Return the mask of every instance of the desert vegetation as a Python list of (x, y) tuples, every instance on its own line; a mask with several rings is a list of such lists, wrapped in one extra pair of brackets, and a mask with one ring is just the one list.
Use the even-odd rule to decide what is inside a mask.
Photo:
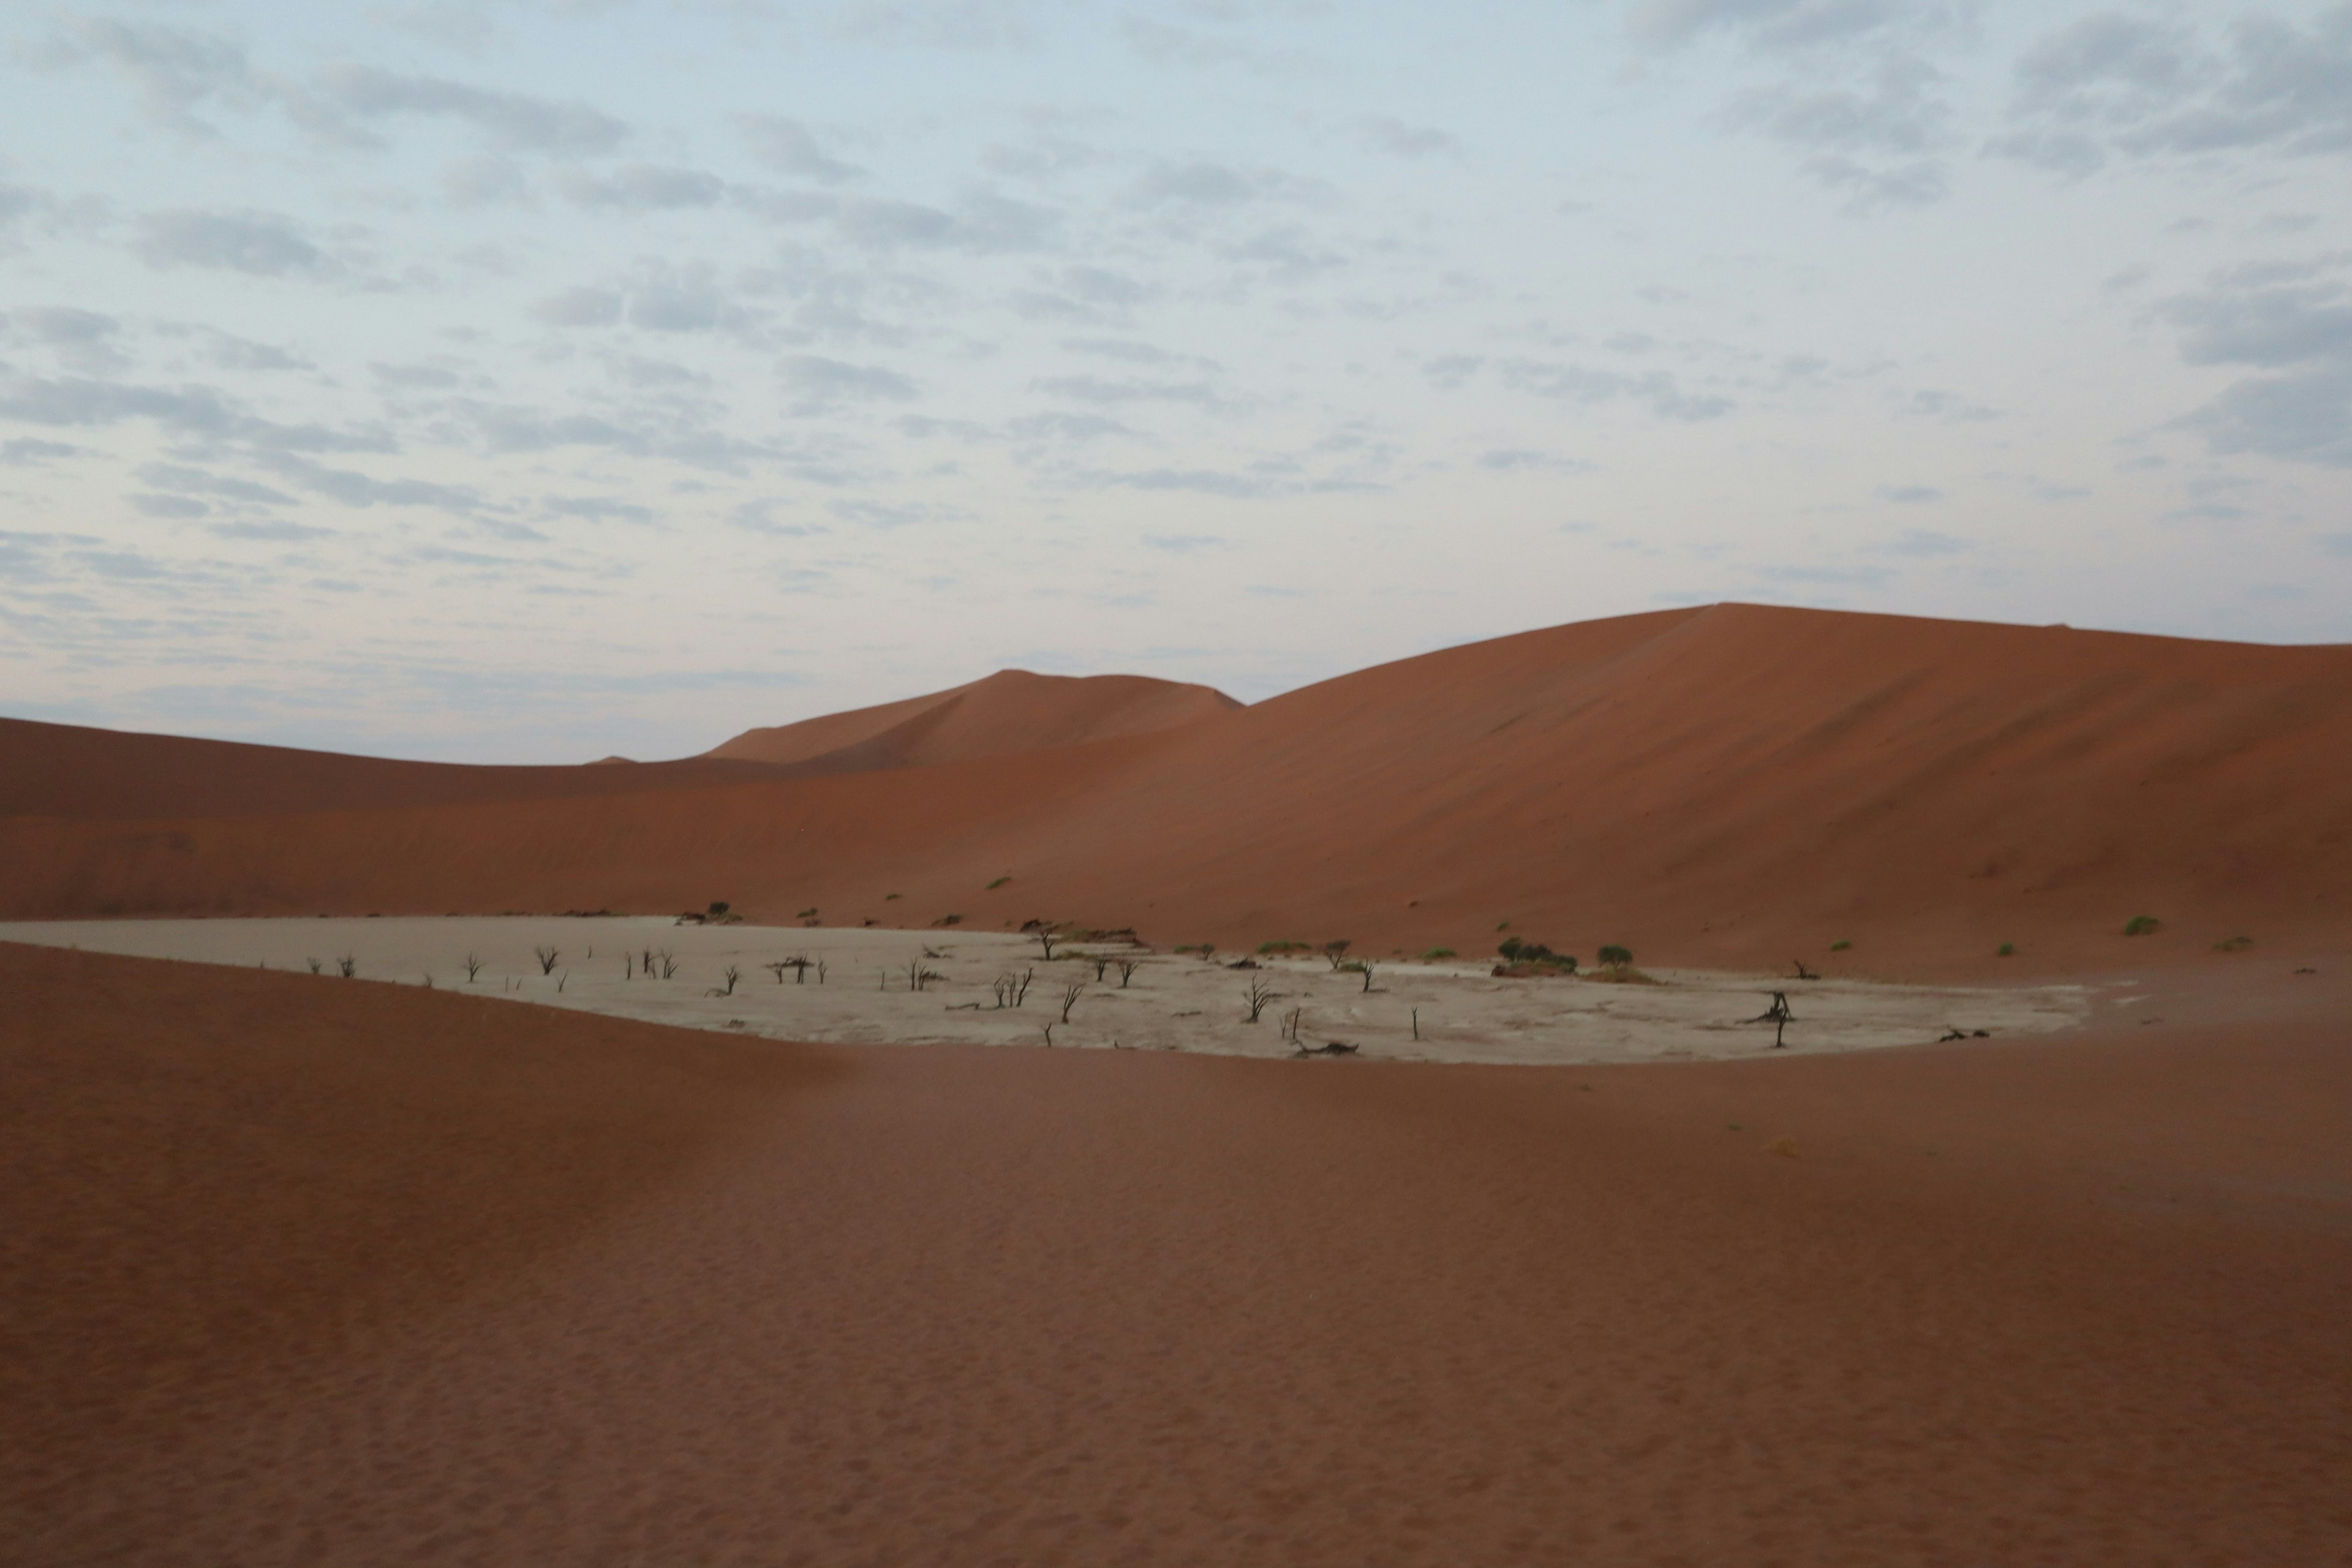
[(1579, 962), (1574, 955), (1556, 952), (1547, 945), (1511, 935), (1498, 945), (1497, 952), (1502, 961), (1491, 970), (1496, 977), (1526, 978), (1575, 974)]

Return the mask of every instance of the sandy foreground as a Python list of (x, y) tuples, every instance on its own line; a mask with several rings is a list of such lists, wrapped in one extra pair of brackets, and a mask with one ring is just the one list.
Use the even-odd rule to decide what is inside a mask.
[(1548, 1069), (955, 1047), (854, 1050), (684, 1031), (451, 992), (0, 945), (0, 1556), (14, 1563), (171, 1565), (1049, 1564), (1622, 1565), (2308, 1565), (2352, 1561), (2352, 1152), (2347, 976), (2272, 965), (2187, 987), (2159, 976), (2080, 1033), (1771, 1060)]
[[(0, 941), (295, 972), (337, 983), (346, 957), (358, 979), (440, 988), (663, 1024), (818, 1043), (1038, 1045), (1273, 1058), (1342, 1041), (1370, 1059), (1528, 1065), (1689, 1060), (1859, 1050), (1935, 1042), (1958, 1030), (1972, 1040), (2048, 1034), (2136, 1000), (2130, 982), (2003, 988), (1909, 985), (1669, 969), (1646, 972), (1658, 984), (1606, 984), (1586, 979), (1494, 979), (1488, 963), (1373, 960), (1370, 980), (1319, 959), (1255, 957), (1255, 971), (1227, 968), (1239, 953), (1211, 961), (1109, 943), (1062, 943), (1048, 963), (1039, 942), (1004, 933), (679, 925), (670, 918), (456, 917), (0, 922)], [(1780, 994), (1794, 1016), (1776, 1053), (1773, 1025), (1755, 1021)], [(1247, 991), (1256, 983), (1273, 994), (1251, 1024)]]

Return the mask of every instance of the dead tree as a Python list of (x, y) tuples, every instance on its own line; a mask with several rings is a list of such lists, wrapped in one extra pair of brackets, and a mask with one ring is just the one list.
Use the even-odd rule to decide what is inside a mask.
[(625, 951), (625, 980), (635, 979), (635, 955), (628, 953)]
[(482, 963), (476, 954), (469, 952), (464, 961), (468, 984), (475, 983)]
[(534, 954), (541, 968), (543, 977), (552, 973), (560, 955), (560, 950), (552, 946), (534, 947)]
[(1259, 1021), (1264, 1007), (1278, 994), (1265, 980), (1253, 980), (1244, 994), (1248, 1011), (1245, 1021), (1253, 1023)]
[(1371, 991), (1375, 966), (1370, 959), (1359, 962), (1362, 978), (1362, 992), (1368, 994)]
[(1071, 1010), (1087, 988), (1083, 982), (1067, 984), (1064, 988), (1060, 1004), (1060, 1021), (1066, 1026), (1069, 1022)]
[(1283, 1016), (1282, 1037), (1296, 1044), (1297, 1042), (1300, 1021), (1303, 1015), (1303, 1008), (1294, 1008)]
[(336, 959), (337, 971), (341, 978), (352, 978), (355, 974), (355, 955), (347, 954)]
[(323, 965), (320, 960), (315, 957), (311, 957), (307, 960), (309, 970), (313, 975), (322, 973)]
[(677, 966), (676, 959), (669, 950), (664, 949), (658, 952), (660, 978), (666, 981), (674, 978)]
[(1113, 961), (1108, 955), (1088, 954), (1087, 960), (1094, 964), (1097, 984), (1104, 983), (1107, 970)]
[(1810, 971), (1801, 959), (1792, 960), (1795, 971), (1794, 978), (1802, 981), (1817, 980), (1819, 976), (1816, 973)]
[(1766, 1011), (1747, 1022), (1773, 1022), (1776, 1026), (1776, 1037), (1771, 1049), (1783, 1048), (1783, 1036), (1787, 1023), (1795, 1021), (1784, 992), (1776, 991), (1771, 994), (1771, 1004)]
[(730, 964), (723, 972), (724, 985), (720, 988), (712, 988), (706, 994), (714, 996), (731, 996), (734, 990), (740, 977), (740, 971), (738, 966)]
[(1133, 975), (1141, 966), (1140, 961), (1129, 959), (1116, 960), (1121, 977), (1121, 989), (1128, 988)]
[(1048, 929), (1041, 928), (1033, 933), (1041, 943), (1044, 960), (1050, 962), (1054, 956), (1054, 946), (1058, 938), (1055, 932)]
[(1346, 954), (1352, 942), (1347, 940), (1336, 940), (1325, 943), (1322, 951), (1334, 973), (1338, 973), (1345, 961)]

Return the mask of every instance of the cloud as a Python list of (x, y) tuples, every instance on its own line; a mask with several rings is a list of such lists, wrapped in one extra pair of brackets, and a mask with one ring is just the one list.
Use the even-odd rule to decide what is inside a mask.
[(728, 513), (725, 520), (729, 526), (772, 536), (803, 537), (826, 533), (831, 531), (822, 524), (779, 521), (778, 511), (789, 509), (790, 503), (772, 498), (764, 498), (740, 503)]
[(1310, 199), (1322, 194), (1319, 186), (1271, 169), (1247, 169), (1207, 160), (1163, 161), (1155, 162), (1129, 184), (1125, 199), (1129, 205), (1147, 208), (1182, 206), (1203, 208), (1234, 208), (1262, 201)]
[(147, 116), (193, 138), (211, 138), (218, 133), (194, 112), (214, 98), (247, 104), (268, 95), (269, 88), (252, 71), (242, 47), (219, 36), (101, 18), (75, 20), (33, 53), (35, 63), (54, 66), (102, 62), (131, 82)]
[(741, 329), (749, 323), (749, 314), (729, 298), (706, 265), (698, 264), (674, 269), (663, 263), (642, 268), (636, 279), (630, 285), (627, 316), (630, 324), (642, 330), (674, 332)]
[(300, 235), (292, 220), (276, 214), (181, 210), (146, 215), (140, 219), (133, 248), (149, 265), (160, 268), (188, 266), (221, 268), (269, 277), (303, 273), (323, 276), (338, 271), (337, 264)]
[(1372, 115), (1357, 122), (1358, 143), (1370, 151), (1391, 157), (1409, 160), (1434, 157), (1459, 159), (1465, 155), (1464, 145), (1453, 133), (1434, 127), (1413, 125), (1388, 115)]
[(215, 475), (206, 471), (175, 464), (149, 463), (134, 470), (135, 477), (156, 489), (204, 495), (256, 505), (294, 505), (295, 497), (252, 481)]
[(552, 325), (574, 327), (610, 327), (621, 321), (625, 296), (616, 289), (576, 285), (545, 300), (532, 308), (532, 314)]
[(68, 458), (79, 454), (85, 449), (74, 445), (27, 437), (19, 437), (0, 441), (0, 461), (16, 466), (29, 466)]
[(989, 193), (970, 195), (954, 209), (900, 200), (846, 196), (828, 192), (746, 193), (743, 204), (769, 220), (786, 224), (829, 223), (842, 238), (861, 248), (877, 251), (902, 249), (960, 252), (977, 255), (1017, 253), (1045, 248), (1060, 226), (1061, 216), (1055, 209)]
[(541, 508), (551, 515), (574, 518), (593, 521), (621, 521), (644, 526), (657, 525), (660, 516), (650, 508), (610, 497), (564, 497), (549, 495), (541, 498)]
[(1923, 389), (1913, 391), (1900, 405), (1903, 412), (1914, 416), (1960, 422), (1980, 422), (2001, 417), (1999, 411), (1984, 405), (1974, 403), (1958, 395), (1941, 390)]
[(1884, 500), (1907, 505), (1930, 503), (1943, 500), (1943, 493), (1939, 489), (1920, 485), (1881, 487), (1876, 493)]
[(1538, 470), (1567, 471), (1590, 470), (1591, 464), (1529, 448), (1494, 448), (1481, 453), (1476, 459), (1480, 467), (1495, 472), (1515, 472)]
[(1130, 12), (1120, 15), (1118, 26), (1122, 40), (1141, 58), (1158, 64), (1211, 68), (1242, 62), (1251, 58), (1251, 52), (1243, 47), (1192, 30)]
[(0, 380), (0, 417), (51, 426), (99, 426), (142, 417), (187, 436), (245, 443), (263, 450), (310, 452), (391, 451), (390, 437), (371, 431), (338, 431), (316, 425), (285, 425), (253, 416), (216, 388), (194, 384), (170, 389), (80, 377), (49, 378), (20, 376)]
[(583, 206), (646, 211), (713, 206), (726, 195), (726, 182), (704, 171), (636, 163), (624, 165), (608, 174), (598, 175), (578, 169), (566, 169), (556, 176), (556, 185), (567, 198)]
[(786, 386), (803, 396), (797, 412), (812, 412), (849, 400), (912, 400), (919, 395), (916, 384), (904, 375), (879, 366), (856, 364), (820, 355), (802, 354), (786, 357), (779, 365), (779, 374)]
[(1056, 440), (1080, 442), (1109, 437), (1129, 437), (1136, 434), (1129, 426), (1104, 416), (1052, 411), (1022, 416), (1008, 422), (1005, 431), (1016, 439), (1027, 441)]
[(865, 174), (864, 169), (829, 155), (816, 138), (801, 121), (782, 116), (740, 114), (730, 117), (737, 130), (757, 161), (776, 173), (828, 184), (850, 182)]
[(184, 497), (156, 494), (134, 494), (129, 498), (132, 506), (146, 515), (162, 518), (179, 519), (199, 518), (209, 514), (211, 508), (204, 502)]
[(1094, 322), (1122, 322), (1136, 307), (1157, 299), (1160, 290), (1147, 282), (1114, 269), (1084, 264), (1065, 267), (1041, 279), (1037, 285), (1013, 293), (1010, 302), (1015, 311), (1031, 319), (1064, 319)]
[(1685, 393), (1674, 376), (1662, 371), (1631, 374), (1559, 363), (1516, 359), (1498, 362), (1498, 371), (1507, 386), (1544, 397), (1583, 404), (1599, 404), (1623, 399), (1646, 402), (1660, 417), (1699, 423), (1732, 413), (1737, 404), (1720, 395)]
[(1638, 41), (1658, 47), (1679, 47), (1713, 33), (1732, 34), (1753, 47), (1777, 50), (1803, 49), (1867, 38), (1907, 22), (1941, 22), (1946, 8), (1912, 0), (1638, 0), (1628, 15), (1628, 27)]
[(2307, 26), (2269, 16), (2242, 16), (2217, 45), (2189, 26), (2108, 13), (2084, 18), (2048, 33), (2020, 57), (2015, 68), (2008, 131), (1988, 141), (1986, 151), (2077, 177), (2095, 172), (2115, 157), (2204, 156), (2260, 148), (2294, 157), (2352, 152), (2352, 5), (2338, 5), (2311, 18)]
[(268, 466), (292, 484), (356, 509), (385, 506), (433, 508), (464, 514), (474, 512), (486, 505), (483, 496), (469, 487), (444, 485), (409, 478), (383, 479), (353, 470), (331, 468), (298, 456), (279, 455), (266, 459)]
[(455, 119), (481, 133), (494, 144), (514, 151), (572, 156), (591, 156), (611, 153), (630, 137), (627, 123), (582, 102), (563, 102), (511, 92), (478, 88), (440, 78), (344, 63), (320, 71), (314, 90), (327, 129), (341, 121), (374, 121), (413, 116)]
[(2329, 272), (2339, 264), (2332, 260), (2308, 263), (2251, 263), (2213, 274), (2202, 289), (2158, 301), (2153, 313), (2180, 329), (2179, 352), (2189, 364), (2248, 366), (2261, 374), (2238, 381), (2181, 423), (2203, 432), (2215, 452), (2246, 452), (2340, 467), (2352, 466), (2352, 284)]
[(1034, 389), (1059, 398), (1097, 405), (1113, 405), (1149, 402), (1171, 402), (1211, 405), (1221, 402), (1213, 388), (1204, 381), (1179, 382), (1132, 377), (1117, 379), (1080, 374), (1037, 378), (1030, 384)]
[(273, 519), (269, 520), (239, 520), (208, 524), (208, 531), (217, 537), (237, 540), (278, 542), (299, 542), (337, 536), (337, 530)]
[(1810, 153), (1799, 167), (1822, 184), (1851, 193), (1853, 211), (1876, 211), (1891, 206), (1929, 205), (1949, 193), (1949, 173), (1933, 153), (1949, 141), (1950, 108), (1933, 89), (1945, 79), (1935, 68), (1906, 54), (1877, 60), (1863, 85), (1794, 83), (1749, 93), (1735, 103), (1725, 118), (1733, 129), (1753, 132)]

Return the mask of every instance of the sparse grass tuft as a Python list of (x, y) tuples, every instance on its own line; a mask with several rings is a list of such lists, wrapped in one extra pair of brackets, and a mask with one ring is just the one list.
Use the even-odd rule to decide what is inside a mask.
[(1850, 940), (1842, 939), (1831, 943), (1829, 950), (1833, 952), (1847, 951), (1853, 945)]
[(1454, 949), (1437, 947), (1424, 951), (1421, 955), (1423, 961), (1431, 962), (1452, 958), (1457, 956)]
[(1996, 955), (2003, 957), (2013, 956), (2016, 951), (2013, 943), (2005, 942), (1999, 945), (1996, 951)]
[(2123, 934), (2129, 938), (2153, 933), (2160, 929), (2161, 921), (2156, 917), (2143, 914), (2131, 917), (2123, 927)]
[(1008, 875), (999, 877), (986, 884), (986, 890), (994, 890), (1010, 882), (1013, 879)]
[(2223, 952), (2234, 952), (2254, 945), (2250, 936), (2240, 935), (2213, 944), (2213, 951)]
[(961, 923), (963, 917), (959, 913), (949, 913), (941, 916), (932, 923), (936, 926), (954, 926)]
[(1256, 950), (1259, 954), (1276, 954), (1310, 951), (1309, 944), (1288, 941), (1267, 941), (1260, 943)]

